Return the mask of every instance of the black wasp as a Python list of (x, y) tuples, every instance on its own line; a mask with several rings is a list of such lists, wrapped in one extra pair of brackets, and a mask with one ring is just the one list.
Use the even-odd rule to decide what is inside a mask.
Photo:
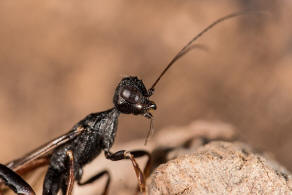
[[(72, 193), (73, 185), (75, 181), (80, 185), (85, 185), (93, 182), (106, 174), (108, 178), (103, 194), (107, 194), (110, 181), (110, 177), (108, 172), (104, 171), (92, 177), (85, 182), (81, 182), (83, 167), (95, 158), (103, 151), (106, 158), (113, 161), (125, 159), (131, 160), (133, 166), (137, 177), (140, 191), (145, 191), (145, 177), (148, 171), (150, 155), (148, 152), (142, 150), (128, 151), (123, 150), (112, 153), (110, 150), (115, 138), (118, 122), (118, 118), (121, 113), (127, 114), (142, 115), (152, 121), (152, 114), (149, 112), (157, 108), (155, 103), (149, 99), (153, 94), (155, 87), (162, 77), (173, 64), (177, 60), (192, 49), (192, 43), (196, 40), (203, 34), (217, 24), (227, 19), (241, 15), (249, 12), (244, 11), (228, 15), (218, 19), (198, 34), (182, 49), (178, 53), (170, 62), (157, 79), (148, 91), (141, 80), (134, 76), (126, 77), (121, 80), (116, 89), (114, 94), (113, 101), (114, 107), (106, 111), (90, 114), (78, 123), (67, 133), (45, 144), (28, 154), (5, 165), (0, 164), (0, 184), (5, 184), (15, 192), (19, 194), (31, 195), (35, 194), (32, 188), (19, 175), (23, 174), (45, 165), (49, 165), (45, 178), (43, 186), (43, 195), (56, 195), (61, 188), (63, 194), (69, 195)], [(143, 173), (134, 159), (142, 156), (148, 156), (148, 161)], [(4, 192), (0, 188), (0, 195)], [(150, 134), (148, 133), (146, 140)]]

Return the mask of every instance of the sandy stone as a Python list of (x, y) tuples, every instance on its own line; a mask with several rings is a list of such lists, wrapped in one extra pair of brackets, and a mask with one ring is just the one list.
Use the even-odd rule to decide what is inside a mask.
[[(150, 152), (157, 151), (157, 154), (153, 154), (152, 158), (154, 162), (152, 167), (153, 169), (160, 164), (162, 159), (166, 158), (167, 161), (182, 155), (191, 153), (201, 146), (205, 139), (231, 139), (235, 136), (234, 129), (231, 125), (218, 121), (209, 121), (199, 120), (191, 123), (190, 125), (177, 127), (166, 128), (156, 132), (151, 138), (146, 147), (144, 144), (144, 139), (137, 140), (121, 145), (115, 144), (111, 151), (117, 151), (123, 149), (129, 150), (138, 149), (143, 149)], [(112, 177), (109, 194), (117, 194), (121, 195), (125, 194), (135, 194), (135, 190), (137, 186), (137, 181), (135, 173), (129, 160), (117, 161), (110, 161), (104, 158), (103, 153), (100, 156), (84, 169), (84, 178), (88, 178), (92, 175), (100, 170), (106, 169), (110, 171)], [(105, 184), (105, 177), (102, 181), (98, 181), (91, 185), (80, 187), (77, 185), (74, 186), (74, 194), (84, 194), (91, 195), (100, 194)], [(141, 158), (137, 159), (138, 163), (142, 169), (145, 165), (147, 157)], [(162, 151), (167, 151), (166, 153), (162, 153)], [(189, 145), (185, 143), (189, 141)]]
[(255, 153), (249, 146), (239, 142), (234, 143), (215, 141), (200, 147), (191, 154), (184, 155), (159, 166), (152, 174), (148, 186), (148, 194), (216, 194), (292, 194), (291, 182), (292, 176), (287, 170), (274, 161), (260, 154)]
[[(126, 150), (143, 149), (152, 153), (153, 167), (151, 168), (152, 172), (152, 176), (147, 179), (147, 194), (246, 194), (291, 194), (292, 186), (292, 178), (289, 172), (282, 167), (276, 162), (262, 155), (257, 153), (248, 146), (242, 143), (221, 142), (234, 140), (236, 136), (233, 126), (219, 121), (206, 121), (198, 120), (186, 126), (166, 128), (156, 132), (145, 147), (144, 143), (144, 139), (136, 140), (122, 144), (116, 143), (111, 151)], [(95, 174), (105, 169), (109, 171), (111, 175), (111, 181), (109, 195), (114, 194), (123, 195), (134, 194), (137, 186), (137, 179), (130, 160), (114, 161), (108, 161), (102, 153), (98, 158), (84, 168), (83, 181)], [(85, 186), (79, 186), (75, 184), (73, 194), (83, 194), (90, 195), (101, 194), (105, 185), (106, 177), (100, 178), (100, 180)], [(42, 194), (42, 182), (46, 169), (42, 169), (39, 174), (35, 174), (35, 180), (30, 176), (28, 181), (33, 185), (37, 194)], [(141, 168), (144, 168), (147, 158), (144, 157), (136, 159)]]

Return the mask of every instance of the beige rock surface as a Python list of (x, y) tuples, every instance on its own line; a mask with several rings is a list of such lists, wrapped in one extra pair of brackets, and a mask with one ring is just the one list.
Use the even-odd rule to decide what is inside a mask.
[[(211, 121), (197, 120), (186, 126), (173, 127), (162, 129), (153, 135), (146, 146), (144, 144), (144, 139), (138, 140), (121, 145), (117, 143), (113, 146), (112, 151), (115, 151), (123, 149), (127, 150), (142, 149), (153, 152), (153, 169), (160, 164), (170, 159), (176, 158), (179, 155), (187, 154), (201, 146), (205, 139), (231, 139), (235, 136), (234, 129), (231, 125), (218, 121)], [(123, 195), (134, 194), (137, 184), (137, 180), (131, 164), (129, 160), (117, 161), (110, 161), (104, 158), (104, 154), (102, 154), (84, 169), (84, 179), (88, 178), (95, 173), (99, 172), (101, 170), (106, 169), (110, 171), (112, 178), (109, 195)], [(94, 182), (94, 184), (80, 187), (77, 185), (74, 186), (74, 194), (96, 195), (101, 193), (105, 183), (105, 177), (99, 181)], [(145, 167), (146, 158), (145, 157), (137, 159), (137, 160), (141, 168)]]
[(228, 142), (214, 141), (199, 148), (191, 154), (184, 155), (159, 166), (153, 173), (150, 179), (148, 187), (148, 194), (216, 194), (292, 194), (292, 176), (287, 170), (279, 165), (274, 161), (260, 154), (255, 153), (249, 146), (239, 142), (232, 143)]
[[(238, 142), (228, 142), (236, 137), (232, 126), (222, 122), (214, 121), (206, 121), (198, 120), (187, 126), (166, 128), (155, 133), (146, 146), (144, 146), (144, 139), (138, 140), (120, 145), (117, 142), (112, 149), (113, 152), (123, 149), (128, 150), (142, 149), (153, 152), (153, 161), (152, 174), (147, 181), (147, 193), (150, 194), (256, 194), (271, 194), (272, 192), (280, 194), (291, 194), (291, 177), (290, 173), (274, 161), (262, 154), (259, 154), (245, 144)], [(85, 168), (83, 178), (85, 180), (100, 171), (106, 169), (111, 173), (111, 181), (109, 194), (122, 195), (135, 194), (135, 190), (137, 185), (137, 180), (130, 161), (126, 160), (116, 162), (105, 159), (103, 153)], [(81, 187), (75, 184), (73, 194), (80, 194), (93, 195), (100, 194), (104, 187), (106, 178), (102, 178), (101, 180), (89, 185)], [(42, 194), (42, 183), (46, 169), (41, 169), (38, 174), (34, 174), (34, 179), (30, 176), (28, 181), (30, 182), (38, 194)], [(136, 159), (142, 169), (145, 165), (146, 157)]]

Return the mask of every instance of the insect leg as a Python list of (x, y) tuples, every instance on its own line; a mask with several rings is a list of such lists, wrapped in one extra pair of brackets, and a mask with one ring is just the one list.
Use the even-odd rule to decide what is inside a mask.
[[(148, 158), (146, 164), (144, 168), (143, 173), (145, 179), (149, 177), (150, 176), (150, 172), (152, 167), (152, 161), (151, 154), (148, 152), (144, 150), (136, 150), (134, 151), (130, 151), (131, 155), (132, 153), (134, 157), (137, 158), (145, 156), (149, 157)], [(140, 186), (138, 183), (137, 190), (136, 192), (139, 192), (140, 188)]]
[(47, 171), (43, 185), (43, 195), (56, 195), (58, 193), (60, 186), (60, 185), (62, 178), (62, 172), (61, 172), (53, 167), (50, 166)]
[(23, 180), (20, 176), (9, 168), (4, 165), (0, 164), (0, 179), (2, 179), (6, 185), (10, 187), (14, 192), (18, 194), (31, 195), (35, 195), (35, 193), (29, 184)]
[[(113, 153), (107, 150), (105, 150), (105, 157), (110, 160), (115, 161), (126, 159), (130, 159), (131, 161), (137, 177), (140, 191), (145, 191), (145, 177), (138, 164), (135, 159), (136, 158), (141, 157), (146, 155), (150, 156), (150, 154), (148, 152), (144, 151), (131, 151), (133, 152), (123, 150)], [(147, 162), (146, 168), (145, 170), (149, 169), (150, 168), (150, 162), (148, 159), (149, 163)], [(147, 168), (148, 166), (149, 168)]]
[(107, 195), (108, 193), (108, 191), (111, 179), (110, 174), (107, 170), (104, 170), (99, 173), (93, 176), (84, 182), (79, 181), (81, 180), (78, 181), (78, 185), (82, 186), (88, 184), (92, 183), (100, 178), (105, 175), (107, 175), (107, 181), (103, 191), (102, 195)]
[(72, 151), (67, 149), (66, 153), (62, 154), (57, 162), (53, 161), (50, 165), (46, 174), (43, 186), (43, 195), (57, 195), (58, 192), (60, 188), (62, 189), (62, 193), (67, 195), (71, 195), (72, 193), (75, 178), (74, 174), (76, 169), (75, 170), (74, 156)]
[(142, 156), (147, 156), (148, 158), (145, 166), (143, 172), (145, 178), (146, 178), (150, 175), (151, 163), (151, 154), (148, 152), (144, 150), (136, 150), (134, 151), (130, 151), (130, 152), (135, 158), (144, 157)]
[(69, 151), (66, 152), (68, 153), (66, 153), (69, 159), (69, 174), (67, 184), (66, 195), (71, 195), (72, 193), (74, 182), (75, 178), (74, 180), (74, 158), (73, 153), (70, 149)]

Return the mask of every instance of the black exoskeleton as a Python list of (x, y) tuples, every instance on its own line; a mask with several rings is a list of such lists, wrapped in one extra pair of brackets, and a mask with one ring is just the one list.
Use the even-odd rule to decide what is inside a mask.
[[(114, 161), (125, 159), (131, 160), (133, 166), (137, 177), (140, 191), (145, 191), (145, 180), (144, 176), (148, 176), (150, 168), (150, 154), (144, 150), (128, 151), (123, 150), (113, 153), (110, 150), (113, 144), (115, 137), (120, 113), (128, 114), (141, 115), (151, 120), (150, 130), (146, 138), (145, 144), (152, 130), (152, 114), (149, 112), (157, 108), (155, 103), (149, 99), (153, 93), (156, 85), (173, 64), (192, 49), (192, 44), (206, 32), (219, 23), (227, 19), (250, 13), (252, 12), (243, 11), (227, 15), (214, 21), (184, 46), (170, 62), (155, 81), (148, 91), (142, 81), (135, 77), (126, 77), (121, 80), (115, 91), (113, 99), (114, 107), (103, 112), (93, 113), (87, 116), (73, 127), (71, 131), (41, 146), (28, 154), (5, 165), (0, 164), (0, 195), (2, 195), (1, 184), (4, 184), (19, 194), (31, 195), (35, 194), (32, 188), (19, 175), (30, 171), (44, 165), (49, 165), (43, 186), (43, 195), (56, 195), (61, 188), (63, 194), (70, 195), (72, 192), (74, 181), (77, 181), (78, 185), (85, 185), (93, 182), (106, 174), (108, 177), (103, 194), (107, 194), (110, 181), (110, 177), (109, 172), (105, 170), (83, 182), (81, 182), (83, 166), (90, 162), (103, 151), (107, 159)], [(134, 159), (142, 156), (149, 156), (143, 173)]]
[(73, 130), (80, 128), (84, 129), (80, 135), (55, 149), (51, 157), (48, 171), (45, 178), (43, 189), (43, 194), (56, 194), (61, 186), (65, 195), (66, 194), (68, 177), (68, 162), (67, 151), (72, 151), (74, 158), (74, 178), (79, 184), (82, 176), (82, 167), (91, 161), (104, 150), (106, 158), (113, 160), (120, 160), (121, 157), (111, 153), (110, 151), (116, 134), (118, 119), (120, 113), (133, 114), (142, 114), (146, 116), (150, 115), (149, 111), (152, 109), (156, 109), (156, 104), (148, 99), (148, 93), (142, 81), (135, 77), (125, 77), (120, 83), (116, 89), (113, 100), (115, 107), (109, 110), (102, 112), (90, 114), (74, 126)]
[[(108, 175), (108, 179), (103, 194), (107, 194), (110, 181), (110, 177), (108, 171), (103, 171), (84, 182), (81, 182), (82, 175), (84, 166), (98, 156), (103, 149), (106, 158), (115, 161), (125, 159), (131, 160), (137, 176), (140, 190), (145, 190), (145, 178), (134, 158), (148, 155), (149, 159), (150, 157), (148, 152), (140, 150), (130, 152), (123, 150), (113, 153), (110, 150), (114, 142), (118, 124), (118, 118), (120, 113), (142, 115), (150, 119), (152, 116), (150, 111), (156, 109), (156, 104), (149, 100), (149, 94), (142, 81), (135, 77), (130, 76), (122, 79), (115, 91), (113, 99), (114, 107), (106, 111), (90, 114), (74, 126), (70, 132), (50, 142), (22, 158), (18, 159), (7, 164), (7, 167), (0, 164), (0, 178), (17, 193), (26, 194), (34, 194), (34, 192), (26, 182), (16, 174), (22, 170), (31, 169), (43, 165), (43, 161), (47, 161), (49, 167), (44, 180), (43, 191), (44, 195), (56, 195), (61, 188), (64, 194), (71, 194), (73, 184), (75, 180), (80, 185), (91, 183), (104, 175)], [(148, 159), (147, 167), (150, 161)], [(26, 189), (21, 191), (17, 189)], [(14, 179), (19, 177), (19, 180)]]

